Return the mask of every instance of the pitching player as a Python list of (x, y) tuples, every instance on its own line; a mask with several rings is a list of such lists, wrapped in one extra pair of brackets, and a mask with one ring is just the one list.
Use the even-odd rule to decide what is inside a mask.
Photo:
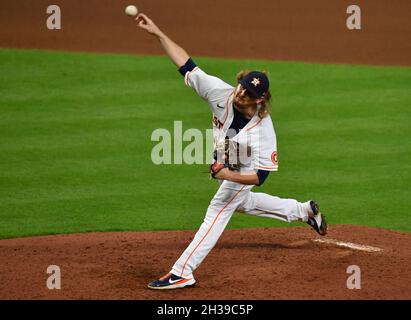
[[(199, 68), (186, 52), (169, 38), (145, 14), (141, 13), (136, 18), (139, 27), (157, 37), (165, 51), (184, 77), (185, 83), (207, 102), (213, 114), (213, 129), (216, 152), (215, 161), (210, 168), (212, 176), (220, 181), (220, 186), (210, 203), (204, 220), (192, 241), (168, 273), (159, 279), (147, 284), (150, 289), (172, 289), (192, 286), (196, 283), (193, 273), (217, 242), (234, 212), (239, 211), (252, 215), (277, 219), (287, 222), (298, 221), (306, 222), (321, 235), (327, 234), (327, 224), (324, 216), (319, 211), (318, 204), (312, 200), (302, 203), (292, 199), (283, 199), (263, 193), (256, 193), (251, 191), (254, 186), (261, 186), (271, 171), (278, 171), (276, 135), (268, 109), (269, 101), (271, 97), (269, 90), (269, 81), (265, 73), (257, 71), (242, 72), (237, 76), (238, 84), (235, 88), (216, 77), (207, 74)], [(230, 158), (233, 154), (237, 156), (235, 165), (231, 165)]]

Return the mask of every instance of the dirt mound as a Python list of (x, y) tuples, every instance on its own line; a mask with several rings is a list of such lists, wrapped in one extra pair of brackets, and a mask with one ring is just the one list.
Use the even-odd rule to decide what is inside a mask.
[[(198, 299), (403, 299), (411, 299), (411, 250), (411, 235), (382, 229), (354, 226), (334, 226), (326, 237), (319, 237), (308, 227), (226, 230), (214, 249), (195, 273), (197, 287), (164, 292), (146, 289), (147, 282), (167, 273), (194, 235), (195, 231), (103, 233), (90, 233), (0, 240), (0, 299)], [(49, 290), (46, 285), (48, 275), (46, 271), (49, 265), (58, 265), (61, 271), (61, 290)], [(347, 269), (352, 264), (361, 268), (361, 289), (347, 290)], [(317, 242), (318, 238), (338, 240), (342, 246), (347, 242), (375, 247), (382, 250), (377, 252), (369, 252), (336, 245)]]
[[(407, 0), (387, 1), (361, 0), (354, 2), (361, 7), (361, 30), (348, 30), (346, 26), (347, 7), (353, 4), (351, 0), (330, 1), (326, 0), (302, 1), (254, 0), (250, 8), (250, 1), (242, 0), (229, 0), (217, 2), (212, 0), (195, 1), (181, 0), (170, 8), (170, 1), (139, 0), (138, 5), (141, 11), (146, 13), (178, 43), (194, 56), (230, 57), (250, 59), (299, 60), (303, 61), (403, 65), (411, 65), (411, 48), (409, 37), (411, 30), (411, 20), (409, 16), (411, 2)], [(138, 29), (133, 20), (124, 14), (124, 7), (129, 4), (130, 0), (60, 0), (52, 3), (60, 5), (62, 30), (48, 30), (46, 26), (47, 15), (46, 10), (51, 3), (47, 0), (15, 0), (0, 2), (0, 47), (31, 48), (102, 52), (127, 53), (164, 54), (157, 40)]]

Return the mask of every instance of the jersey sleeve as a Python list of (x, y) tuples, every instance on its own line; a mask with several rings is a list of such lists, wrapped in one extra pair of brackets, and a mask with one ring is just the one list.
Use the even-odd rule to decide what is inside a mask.
[(262, 152), (260, 152), (260, 154), (255, 162), (254, 168), (258, 170), (271, 171), (278, 171), (278, 164), (277, 151), (272, 148), (273, 149), (268, 149)]
[[(261, 130), (261, 134), (257, 145), (254, 149), (253, 166), (255, 170), (274, 171), (278, 171), (279, 164), (278, 161), (277, 146), (276, 137), (272, 124)], [(266, 120), (271, 122), (270, 118)]]
[(193, 63), (190, 58), (185, 65), (179, 69), (180, 73), (184, 74), (185, 84), (190, 87), (193, 88), (196, 93), (210, 104), (214, 109), (219, 102), (226, 97), (228, 92), (234, 89), (233, 87), (222, 80), (214, 76), (209, 75)]

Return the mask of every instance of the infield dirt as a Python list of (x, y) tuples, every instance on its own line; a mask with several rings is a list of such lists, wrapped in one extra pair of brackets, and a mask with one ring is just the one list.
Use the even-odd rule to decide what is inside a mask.
[[(149, 281), (166, 274), (194, 235), (195, 231), (106, 233), (76, 234), (2, 240), (0, 244), (0, 255), (2, 259), (0, 266), (0, 299), (195, 299), (411, 299), (411, 266), (410, 235), (402, 233), (366, 227), (340, 225), (331, 227), (328, 238), (381, 248), (381, 252), (366, 252), (314, 242), (319, 236), (308, 227), (226, 230), (214, 249), (195, 273), (197, 287), (167, 291), (151, 290), (146, 287)], [(61, 270), (61, 290), (49, 290), (46, 285), (48, 275), (46, 271), (49, 265), (58, 265)], [(346, 269), (352, 265), (359, 265), (361, 272), (361, 289), (347, 289), (348, 274)]]
[[(231, 0), (218, 2), (211, 0), (198, 1), (182, 0), (172, 2), (164, 0), (160, 1), (140, 0), (135, 2), (141, 12), (148, 14), (171, 38), (181, 45), (193, 56), (223, 57), (249, 59), (295, 60), (302, 61), (392, 65), (411, 65), (411, 43), (408, 38), (411, 33), (411, 20), (408, 15), (411, 10), (411, 2), (406, 0), (396, 0), (395, 3), (387, 0), (359, 0), (354, 2), (361, 7), (361, 30), (348, 30), (346, 26), (347, 7), (354, 3), (350, 0), (341, 0), (335, 1), (323, 0), (303, 1), (299, 0), (277, 1), (255, 0), (251, 2), (244, 0)], [(51, 2), (61, 8), (61, 30), (48, 30), (46, 24), (48, 16), (46, 9), (51, 3), (47, 0), (16, 0), (0, 2), (0, 47), (27, 48), (121, 53), (164, 54), (156, 39), (137, 28), (133, 19), (125, 15), (124, 10), (125, 6), (133, 2), (128, 0), (59, 0)]]
[[(195, 288), (165, 292), (151, 291), (146, 288), (148, 282), (166, 273), (188, 244), (195, 231), (107, 233), (95, 233), (0, 240), (0, 299), (411, 299), (411, 238), (409, 234), (358, 226), (332, 226), (328, 238), (379, 247), (382, 252), (366, 252), (314, 242), (317, 237), (309, 227), (227, 230), (195, 274), (198, 284)], [(217, 2), (209, 0), (198, 2), (182, 0), (169, 7), (171, 2), (142, 0), (137, 3), (140, 10), (146, 13), (178, 43), (194, 56), (202, 56), (256, 59), (295, 60), (318, 62), (359, 63), (385, 65), (411, 65), (411, 32), (411, 1), (399, 0), (393, 5), (390, 1), (361, 0), (356, 2), (362, 9), (362, 30), (350, 31), (345, 26), (347, 6), (353, 1), (330, 1), (326, 0), (304, 1), (254, 1), (251, 9), (245, 0)], [(62, 30), (47, 30), (46, 25), (48, 0), (27, 1), (17, 0), (0, 2), (0, 47), (51, 49), (55, 50), (150, 54), (163, 54), (157, 40), (137, 29), (133, 20), (125, 16), (124, 8), (130, 1), (89, 0), (53, 1), (62, 8)], [(62, 276), (62, 290), (48, 290), (46, 286), (48, 265), (60, 265)], [(361, 290), (347, 290), (347, 267), (357, 264), (361, 269)]]

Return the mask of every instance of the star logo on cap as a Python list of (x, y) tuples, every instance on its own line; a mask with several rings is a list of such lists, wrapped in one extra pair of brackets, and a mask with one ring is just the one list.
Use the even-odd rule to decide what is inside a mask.
[(252, 78), (254, 79), (250, 82), (256, 87), (260, 84), (260, 80), (257, 78)]

